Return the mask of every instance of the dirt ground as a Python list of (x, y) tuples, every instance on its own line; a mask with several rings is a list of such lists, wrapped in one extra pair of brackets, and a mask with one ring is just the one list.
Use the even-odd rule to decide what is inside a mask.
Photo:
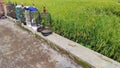
[(45, 42), (44, 40), (39, 40), (33, 36), (34, 35), (22, 29), (13, 22), (11, 20), (7, 19), (0, 19), (0, 68), (83, 68), (79, 65), (78, 65), (75, 63), (65, 55), (62, 55), (54, 50), (46, 43)]

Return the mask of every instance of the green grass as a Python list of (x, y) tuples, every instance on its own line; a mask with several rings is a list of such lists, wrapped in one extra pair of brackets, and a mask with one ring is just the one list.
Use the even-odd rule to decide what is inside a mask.
[[(49, 13), (51, 13), (52, 17), (53, 27), (52, 29), (57, 33), (72, 40), (85, 46), (98, 52), (115, 60), (119, 62), (120, 62), (120, 1), (118, 0), (31, 0), (12, 0), (10, 1), (17, 2), (20, 4), (32, 5), (33, 2), (38, 9), (39, 7), (39, 11), (42, 12), (42, 7), (45, 5)], [(8, 0), (4, 0), (6, 1)]]

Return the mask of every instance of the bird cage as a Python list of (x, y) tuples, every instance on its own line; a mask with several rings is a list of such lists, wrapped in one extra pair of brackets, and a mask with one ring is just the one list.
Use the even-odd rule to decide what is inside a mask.
[(25, 7), (23, 6), (22, 5), (20, 14), (21, 22), (25, 25), (26, 25), (25, 16)]
[(16, 14), (17, 20), (21, 21), (24, 25), (26, 25), (25, 18), (25, 9), (23, 8), (26, 8), (22, 5), (17, 5), (16, 8)]
[(17, 20), (21, 21), (20, 15), (23, 13), (21, 13), (22, 9), (22, 6), (21, 5), (17, 5), (16, 8), (16, 14)]
[(34, 28), (34, 26), (36, 30), (37, 28), (37, 27), (41, 20), (41, 17), (37, 8), (33, 7), (28, 7), (26, 11), (26, 13), (25, 13), (27, 18), (25, 19), (28, 21), (27, 24), (31, 24), (32, 27)]
[(47, 12), (46, 11), (45, 7), (44, 6), (43, 13), (40, 14), (42, 19), (41, 24), (42, 24), (47, 27), (51, 28), (52, 23), (51, 22), (51, 14)]
[(16, 13), (15, 8), (15, 4), (14, 4), (10, 2), (8, 2), (7, 7), (7, 15), (15, 19), (16, 19)]
[(50, 13), (46, 12), (46, 8), (44, 6), (43, 10), (43, 13), (41, 13), (42, 22), (41, 23), (44, 27), (42, 31), (41, 29), (41, 33), (45, 36), (49, 36), (48, 35), (52, 34), (52, 29), (50, 28), (52, 28), (51, 15)]
[(0, 0), (0, 18), (5, 15), (4, 14), (3, 2), (4, 1)]

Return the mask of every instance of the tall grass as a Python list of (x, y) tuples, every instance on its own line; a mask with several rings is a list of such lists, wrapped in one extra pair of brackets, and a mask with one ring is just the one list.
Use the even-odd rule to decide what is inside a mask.
[[(81, 44), (102, 54), (111, 58), (119, 62), (120, 62), (120, 4), (119, 0), (31, 0), (25, 0), (27, 1), (21, 0), (12, 0), (10, 1), (17, 2), (20, 4), (24, 3), (24, 4), (28, 5), (32, 5), (33, 2), (37, 8), (38, 7), (40, 12), (42, 11), (42, 7), (45, 6), (47, 7), (47, 9), (51, 14), (52, 15), (53, 27), (52, 29), (57, 33), (76, 42)], [(6, 1), (8, 0), (4, 0)]]

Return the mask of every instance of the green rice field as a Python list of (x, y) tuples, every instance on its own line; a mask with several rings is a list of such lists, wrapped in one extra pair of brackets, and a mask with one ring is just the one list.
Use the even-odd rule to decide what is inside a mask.
[[(11, 0), (11, 2), (16, 2), (19, 4), (31, 5), (34, 3), (37, 8), (38, 8), (41, 13), (42, 11), (43, 6), (46, 6), (48, 12), (51, 13), (52, 17), (52, 27), (53, 31), (63, 36), (80, 44), (86, 47), (98, 52), (115, 60), (119, 62), (120, 62), (120, 0)], [(5, 0), (6, 2), (8, 1), (6, 0)]]

